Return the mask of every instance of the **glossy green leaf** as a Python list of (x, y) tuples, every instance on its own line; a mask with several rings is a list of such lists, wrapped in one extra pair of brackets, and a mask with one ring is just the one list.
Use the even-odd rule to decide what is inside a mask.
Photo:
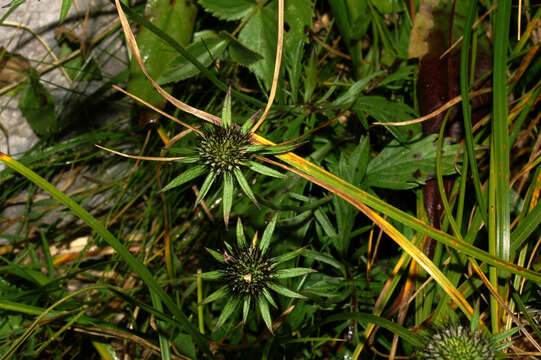
[(306, 248), (301, 248), (296, 250), (280, 255), (275, 257), (271, 259), (272, 263), (277, 264), (277, 265), (284, 262), (288, 261), (297, 257), (306, 250), (304, 249)]
[(199, 274), (196, 274), (197, 277), (200, 278), (207, 280), (219, 280), (224, 274), (224, 272), (220, 270), (214, 270), (216, 271), (211, 271)]
[[(147, 2), (144, 15), (147, 20), (161, 30), (167, 33), (175, 41), (185, 46), (190, 42), (192, 35), (197, 13), (197, 7), (194, 2), (188, 1), (155, 0)], [(153, 79), (159, 79), (175, 58), (176, 52), (170, 45), (158, 39), (154, 33), (146, 27), (142, 27), (136, 38), (145, 68)], [(166, 101), (154, 88), (146, 78), (133, 58), (130, 64), (130, 77), (127, 87), (127, 91), (158, 107), (162, 107)]]
[(265, 288), (263, 288), (262, 292), (264, 296), (268, 302), (269, 303), (275, 308), (279, 308), (278, 307), (275, 302), (268, 290)]
[(240, 216), (237, 221), (236, 232), (237, 244), (239, 248), (241, 248), (245, 246), (247, 241), (246, 240), (242, 223)]
[(214, 250), (209, 248), (205, 248), (210, 255), (214, 258), (221, 263), (224, 263), (225, 261), (224, 255)]
[(246, 0), (229, 0), (225, 1), (221, 0), (199, 0), (199, 4), (208, 12), (221, 19), (226, 20), (236, 20), (241, 19), (250, 13), (251, 9), (256, 5), (256, 1)]
[[(395, 140), (390, 143), (369, 163), (366, 176), (364, 182), (365, 185), (392, 189), (409, 189), (425, 183), (429, 179), (435, 177), (436, 171), (437, 142), (434, 141), (438, 136), (434, 134), (407, 145), (399, 145)], [(459, 145), (449, 145), (447, 144), (443, 146), (442, 167), (442, 175), (450, 175), (456, 173), (455, 164), (456, 152)]]
[(256, 76), (260, 78), (267, 89), (270, 89), (273, 77), (275, 59), (276, 53), (277, 31), (277, 1), (273, 1), (265, 6), (257, 9), (240, 32), (238, 38), (244, 45), (254, 52), (262, 56), (260, 60), (248, 66), (250, 70), (254, 72)]
[(207, 171), (207, 167), (203, 165), (198, 165), (193, 167), (192, 167), (187, 170), (175, 178), (169, 183), (160, 191), (165, 192), (175, 187), (177, 187), (199, 176), (203, 175)]
[(243, 324), (247, 323), (246, 322), (250, 307), (251, 299), (252, 298), (248, 296), (244, 298), (243, 303), (243, 313), (242, 317), (243, 319)]
[(232, 59), (241, 65), (245, 66), (249, 66), (262, 59), (261, 55), (251, 50), (234, 37), (229, 33), (225, 31), (221, 31), (219, 34), (223, 39), (227, 41), (229, 46), (228, 49)]
[(226, 128), (230, 127), (232, 123), (231, 96), (231, 88), (229, 88), (226, 94), (222, 111), (222, 127)]
[(61, 126), (56, 113), (53, 99), (49, 92), (36, 78), (37, 74), (30, 75), (30, 79), (25, 82), (19, 99), (18, 106), (24, 116), (35, 133), (40, 136), (49, 136), (53, 135), (61, 130)]

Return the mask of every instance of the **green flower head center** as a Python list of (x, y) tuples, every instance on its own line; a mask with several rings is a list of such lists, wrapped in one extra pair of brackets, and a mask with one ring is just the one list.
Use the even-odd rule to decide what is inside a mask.
[(244, 296), (249, 295), (254, 296), (260, 294), (264, 289), (268, 287), (268, 284), (274, 281), (274, 269), (273, 264), (266, 256), (262, 256), (260, 250), (256, 247), (249, 246), (240, 248), (234, 250), (234, 254), (228, 257), (225, 266), (225, 274), (224, 279), (228, 286), (231, 293), (236, 296)]
[(452, 326), (433, 335), (423, 353), (420, 359), (434, 359), (445, 360), (449, 359), (480, 360), (494, 359), (494, 354), (490, 346), (490, 342), (476, 333), (473, 333), (467, 329), (461, 326)]
[(231, 127), (226, 128), (218, 127), (213, 130), (205, 132), (200, 142), (199, 151), (199, 155), (202, 163), (209, 166), (219, 173), (226, 172), (230, 172), (239, 167), (243, 161), (247, 159), (246, 150), (246, 146), (250, 145), (248, 134), (244, 134), (238, 129)]

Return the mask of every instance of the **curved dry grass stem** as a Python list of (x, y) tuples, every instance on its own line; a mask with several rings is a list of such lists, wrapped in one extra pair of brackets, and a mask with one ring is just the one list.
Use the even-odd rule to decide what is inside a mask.
[(278, 0), (278, 32), (277, 47), (275, 64), (273, 80), (269, 97), (266, 107), (262, 115), (256, 124), (252, 128), (250, 131), (251, 133), (255, 133), (260, 126), (264, 121), (273, 103), (276, 93), (280, 71), (281, 62), (283, 46), (284, 19), (284, 0)]
[(125, 154), (105, 147), (95, 144), (95, 146), (101, 149), (115, 154), (124, 157), (132, 159), (142, 160), (159, 161), (173, 161), (185, 159), (187, 157), (160, 157), (142, 156)]
[(135, 100), (139, 102), (145, 106), (155, 111), (161, 115), (187, 128), (191, 131), (197, 132), (200, 136), (204, 134), (198, 129), (178, 119), (173, 116), (168, 114), (152, 105), (144, 100), (115, 85), (111, 85), (114, 89), (121, 92)]
[[(376, 122), (372, 124), (376, 125), (399, 126), (405, 126), (409, 125), (423, 122), (428, 120), (444, 112), (455, 105), (461, 102), (463, 97), (457, 96), (446, 103), (436, 110), (431, 113), (421, 117), (412, 120), (400, 122)], [(492, 92), (492, 88), (485, 88), (469, 93), (469, 98), (471, 98)]]
[(221, 118), (190, 106), (177, 99), (164, 90), (149, 74), (144, 66), (140, 52), (136, 41), (125, 14), (123, 11), (119, 0), (115, 0), (115, 4), (121, 23), (128, 46), (132, 53), (142, 72), (156, 90), (166, 99), (178, 108), (183, 111), (193, 115), (201, 119), (217, 125), (221, 125)]

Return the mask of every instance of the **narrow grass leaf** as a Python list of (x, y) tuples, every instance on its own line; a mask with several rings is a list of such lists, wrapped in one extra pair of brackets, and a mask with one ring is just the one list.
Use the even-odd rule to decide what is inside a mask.
[(281, 285), (275, 283), (271, 283), (270, 285), (269, 283), (269, 288), (277, 293), (290, 298), (306, 299), (306, 297)]
[(233, 179), (231, 173), (225, 172), (223, 175), (223, 183), (224, 181), (223, 190), (223, 216), (225, 225), (228, 226), (229, 218), (232, 206), (233, 198), (234, 194), (233, 193), (234, 188), (233, 183)]
[(268, 304), (266, 300), (263, 296), (259, 296), (257, 299), (257, 306), (262, 317), (267, 327), (271, 334), (273, 333), (272, 328), (272, 320), (271, 318)]
[(259, 205), (250, 186), (242, 173), (241, 169), (235, 168), (234, 171), (235, 178), (236, 178), (238, 183), (242, 190), (251, 201), (258, 207), (259, 207)]
[(194, 207), (196, 207), (204, 198), (210, 189), (216, 178), (216, 173), (212, 170), (207, 176), (204, 181), (200, 188), (199, 193), (196, 199)]
[(202, 165), (198, 165), (190, 168), (175, 178), (162, 189), (161, 192), (164, 192), (181, 185), (205, 173), (207, 170), (206, 166)]
[(238, 306), (240, 302), (240, 299), (236, 297), (231, 297), (227, 302), (222, 310), (222, 311), (214, 328), (214, 332), (215, 331), (222, 326), (229, 317), (234, 313)]
[(59, 23), (62, 23), (65, 19), (70, 9), (72, 2), (72, 0), (62, 0), (61, 12), (60, 17)]
[(275, 273), (275, 278), (280, 279), (295, 277), (304, 275), (310, 273), (317, 272), (316, 270), (308, 268), (302, 268), (298, 267), (298, 268), (283, 269), (277, 270), (276, 275)]

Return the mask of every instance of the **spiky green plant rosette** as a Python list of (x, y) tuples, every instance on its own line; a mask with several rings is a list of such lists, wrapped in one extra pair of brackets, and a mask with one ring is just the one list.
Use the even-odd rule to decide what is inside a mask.
[(202, 175), (207, 174), (196, 199), (195, 205), (199, 204), (203, 199), (217, 179), (223, 182), (223, 215), (224, 221), (227, 226), (232, 205), (234, 194), (234, 178), (246, 196), (255, 204), (258, 205), (255, 197), (241, 169), (247, 168), (264, 175), (279, 178), (286, 177), (281, 173), (253, 160), (254, 155), (273, 155), (293, 151), (298, 145), (273, 146), (253, 145), (251, 139), (250, 129), (252, 122), (248, 121), (241, 127), (232, 123), (231, 114), (231, 97), (228, 91), (224, 104), (222, 115), (222, 125), (210, 129), (202, 130), (197, 149), (189, 149), (184, 151), (187, 157), (178, 161), (193, 165), (176, 177), (161, 190), (166, 191), (179, 186)]
[(477, 331), (473, 331), (460, 325), (454, 325), (450, 327), (439, 331), (430, 337), (426, 347), (421, 353), (419, 358), (425, 360), (491, 360), (495, 358), (495, 353), (489, 340), (485, 338)]
[(272, 220), (265, 229), (260, 242), (257, 242), (257, 232), (250, 244), (246, 240), (242, 224), (239, 218), (236, 229), (237, 245), (232, 246), (225, 242), (226, 250), (222, 253), (213, 250), (207, 249), (212, 256), (222, 264), (222, 269), (199, 274), (201, 278), (220, 282), (224, 285), (204, 299), (203, 303), (209, 303), (225, 297), (229, 297), (218, 319), (214, 329), (221, 327), (242, 304), (242, 319), (245, 324), (252, 304), (257, 308), (268, 329), (272, 334), (272, 323), (269, 304), (274, 308), (278, 307), (272, 296), (271, 291), (283, 296), (291, 298), (305, 298), (304, 296), (280, 284), (279, 280), (304, 275), (315, 271), (312, 269), (299, 267), (283, 269), (279, 268), (280, 264), (293, 259), (300, 255), (303, 249), (298, 249), (276, 257), (269, 257), (269, 246), (277, 219), (275, 215)]

